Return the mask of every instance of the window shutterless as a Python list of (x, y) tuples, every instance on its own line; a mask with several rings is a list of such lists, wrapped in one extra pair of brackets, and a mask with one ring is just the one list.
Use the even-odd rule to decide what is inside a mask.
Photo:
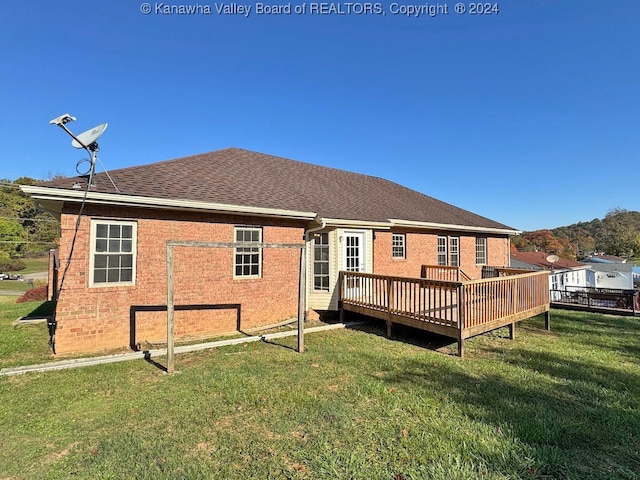
[(91, 220), (91, 237), (90, 278), (89, 282), (90, 286), (135, 285), (136, 260), (137, 222), (132, 222), (105, 220)]

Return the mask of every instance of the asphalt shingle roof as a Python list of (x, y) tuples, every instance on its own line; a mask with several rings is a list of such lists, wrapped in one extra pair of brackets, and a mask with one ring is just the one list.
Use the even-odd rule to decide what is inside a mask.
[[(395, 219), (486, 228), (513, 229), (508, 226), (438, 200), (385, 179), (297, 161), (236, 148), (221, 150), (150, 164), (109, 171), (121, 194), (166, 199), (177, 199), (256, 207), (315, 212), (325, 218), (371, 221), (384, 221)], [(97, 173), (95, 192), (117, 194), (104, 173)], [(39, 186), (71, 189), (79, 177), (46, 181)]]
[(582, 267), (586, 267), (589, 266), (583, 263), (563, 258), (559, 258), (558, 261), (552, 264), (547, 260), (548, 253), (539, 251), (535, 252), (511, 252), (511, 258), (524, 263), (546, 269), (568, 269)]

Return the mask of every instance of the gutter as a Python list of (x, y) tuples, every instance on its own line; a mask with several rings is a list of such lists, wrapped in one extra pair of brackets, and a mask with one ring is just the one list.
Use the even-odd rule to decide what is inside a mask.
[[(293, 219), (313, 220), (317, 217), (315, 212), (309, 212), (261, 207), (255, 207), (200, 201), (146, 197), (122, 194), (99, 193), (90, 191), (87, 195), (86, 203), (95, 204), (153, 208), (157, 207), (178, 210), (197, 210), (222, 213), (246, 215), (252, 215)], [(84, 191), (34, 186), (20, 186), (21, 190), (37, 200), (50, 201), (63, 201), (80, 202), (84, 196)]]
[(523, 232), (515, 229), (507, 228), (479, 227), (463, 225), (447, 224), (443, 224), (431, 222), (425, 222), (397, 219), (390, 219), (392, 226), (415, 228), (434, 229), (454, 231), (464, 231), (510, 235), (518, 235)]
[(388, 221), (375, 221), (359, 220), (345, 219), (327, 218), (323, 218), (322, 221), (326, 226), (338, 227), (365, 228), (369, 228), (383, 230), (390, 230), (393, 225)]

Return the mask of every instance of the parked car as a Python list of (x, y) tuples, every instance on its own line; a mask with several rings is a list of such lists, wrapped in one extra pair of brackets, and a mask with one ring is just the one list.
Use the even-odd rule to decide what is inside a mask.
[(24, 281), (24, 280), (21, 275), (11, 274), (6, 274), (0, 273), (0, 280), (11, 280)]

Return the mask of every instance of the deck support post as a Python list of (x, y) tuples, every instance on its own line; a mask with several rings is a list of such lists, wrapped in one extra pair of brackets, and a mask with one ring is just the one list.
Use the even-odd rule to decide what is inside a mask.
[(465, 340), (461, 338), (458, 341), (458, 357), (463, 358), (464, 358), (464, 344)]
[(516, 322), (509, 324), (509, 338), (510, 340), (514, 340), (515, 338), (515, 332)]
[(550, 331), (550, 311), (548, 310), (544, 312), (545, 318), (545, 330)]
[(387, 313), (388, 317), (386, 322), (387, 330), (387, 337), (391, 337), (391, 328), (392, 324), (391, 317), (392, 305), (394, 301), (394, 292), (392, 284), (393, 280), (389, 278), (387, 281), (387, 294), (388, 304)]
[(337, 287), (338, 291), (338, 299), (339, 319), (342, 324), (344, 322), (344, 318), (343, 295), (343, 282), (344, 274), (340, 271), (338, 278), (338, 283)]

